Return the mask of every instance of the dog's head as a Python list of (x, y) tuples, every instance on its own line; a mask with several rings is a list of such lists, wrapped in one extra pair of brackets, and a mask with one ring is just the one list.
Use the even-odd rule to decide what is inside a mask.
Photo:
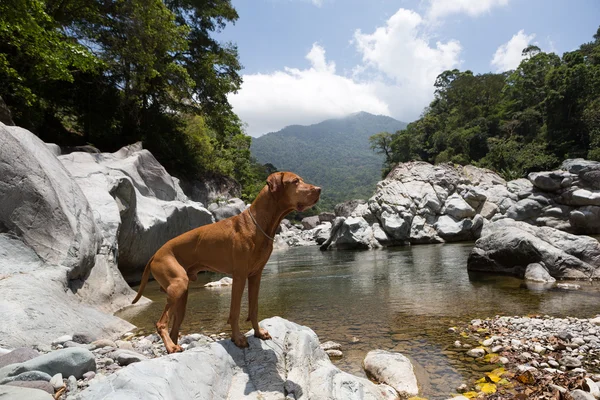
[(284, 206), (299, 211), (303, 211), (313, 206), (319, 199), (321, 188), (304, 182), (302, 178), (295, 174), (290, 172), (276, 172), (267, 177), (267, 182), (270, 193), (276, 196), (277, 200)]

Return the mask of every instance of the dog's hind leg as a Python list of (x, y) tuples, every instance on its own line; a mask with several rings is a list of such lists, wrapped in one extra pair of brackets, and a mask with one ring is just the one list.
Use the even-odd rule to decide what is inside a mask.
[[(187, 299), (188, 284), (189, 282), (185, 269), (173, 258), (165, 258), (157, 258), (153, 261), (152, 272), (156, 280), (165, 291), (167, 295), (167, 302), (164, 311), (156, 325), (157, 332), (162, 339), (168, 353), (183, 351), (181, 347), (177, 345), (177, 338), (179, 327), (183, 318), (183, 313), (178, 311), (183, 299), (183, 308)], [(174, 327), (176, 331), (174, 335), (169, 335), (168, 329), (170, 318), (173, 318)]]
[(179, 332), (180, 327), (185, 315), (188, 295), (187, 287), (185, 291), (178, 301), (174, 306), (173, 311), (173, 324), (170, 333), (170, 337), (174, 344), (177, 344)]

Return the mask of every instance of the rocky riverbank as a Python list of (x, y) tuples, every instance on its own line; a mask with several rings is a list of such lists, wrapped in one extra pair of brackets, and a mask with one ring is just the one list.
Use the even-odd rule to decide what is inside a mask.
[(600, 316), (590, 319), (568, 318), (555, 318), (547, 316), (517, 317), (497, 316), (491, 319), (473, 320), (466, 326), (449, 328), (458, 335), (453, 348), (479, 361), (482, 378), (470, 385), (464, 385), (456, 390), (467, 398), (488, 399), (599, 399), (600, 395), (598, 384), (600, 380)]

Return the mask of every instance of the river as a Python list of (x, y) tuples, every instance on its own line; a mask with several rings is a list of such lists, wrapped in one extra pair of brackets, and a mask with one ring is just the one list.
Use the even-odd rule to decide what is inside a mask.
[[(497, 315), (528, 315), (535, 314), (556, 316), (591, 317), (600, 312), (600, 285), (596, 282), (577, 282), (583, 287), (578, 291), (528, 286), (521, 280), (514, 277), (468, 273), (466, 267), (468, 255), (473, 243), (422, 245), (372, 251), (319, 251), (317, 247), (306, 247), (274, 252), (263, 273), (259, 303), (259, 319), (277, 315), (313, 329), (322, 341), (332, 340), (342, 344), (345, 357), (335, 362), (342, 370), (364, 376), (361, 366), (362, 359), (369, 350), (378, 349), (398, 351), (411, 358), (416, 367), (424, 396), (430, 399), (446, 399), (462, 383), (468, 383), (482, 374), (473, 372), (473, 362), (462, 353), (456, 353), (451, 346), (458, 336), (447, 332), (449, 327), (463, 324), (474, 318), (485, 318)], [(202, 272), (190, 289), (187, 312), (182, 328), (182, 333), (199, 332), (210, 333), (229, 332), (228, 320), (231, 288), (208, 289), (202, 287), (205, 283), (220, 279), (222, 275)], [(149, 282), (144, 294), (155, 302), (133, 314), (131, 309), (122, 316), (145, 331), (151, 332), (164, 307), (165, 297), (155, 282)], [(246, 319), (247, 301), (244, 296), (241, 321)], [(250, 323), (244, 323), (243, 328), (251, 329)]]

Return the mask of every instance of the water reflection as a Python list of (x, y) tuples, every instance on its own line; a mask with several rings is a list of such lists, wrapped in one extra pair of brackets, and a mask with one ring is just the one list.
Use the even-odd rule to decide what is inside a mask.
[[(448, 351), (456, 337), (447, 333), (447, 327), (476, 318), (487, 318), (498, 314), (509, 315), (542, 314), (589, 317), (597, 313), (600, 292), (597, 284), (584, 282), (580, 291), (569, 291), (539, 287), (531, 288), (514, 277), (467, 273), (466, 262), (473, 243), (464, 244), (424, 245), (376, 251), (337, 251), (321, 252), (315, 247), (293, 249), (274, 253), (264, 271), (260, 297), (260, 318), (277, 315), (310, 327), (317, 333), (322, 341), (333, 340), (343, 344), (344, 358), (336, 362), (341, 369), (362, 375), (361, 363), (367, 351), (377, 348), (400, 351), (412, 358), (423, 372), (421, 378), (425, 396), (429, 398), (444, 398), (463, 382), (472, 377), (469, 366), (461, 357)], [(191, 288), (187, 314), (182, 328), (183, 332), (200, 331), (215, 332), (228, 331), (227, 318), (229, 311), (230, 289), (205, 289), (201, 285), (221, 278), (217, 273), (200, 274), (195, 285)], [(164, 305), (164, 296), (153, 281), (148, 285), (145, 294), (156, 302), (136, 314), (130, 310), (124, 317), (150, 332)], [(247, 312), (247, 299), (243, 299), (242, 316)]]

